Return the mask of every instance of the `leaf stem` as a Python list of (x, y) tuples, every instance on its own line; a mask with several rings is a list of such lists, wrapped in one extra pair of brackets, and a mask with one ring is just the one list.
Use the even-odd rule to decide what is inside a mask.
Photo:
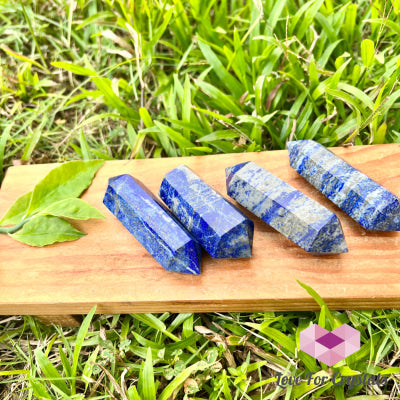
[(1, 233), (6, 234), (10, 234), (14, 233), (24, 226), (24, 224), (28, 222), (31, 218), (26, 218), (28, 219), (23, 220), (19, 223), (11, 227), (5, 228), (7, 227), (0, 227), (0, 235)]

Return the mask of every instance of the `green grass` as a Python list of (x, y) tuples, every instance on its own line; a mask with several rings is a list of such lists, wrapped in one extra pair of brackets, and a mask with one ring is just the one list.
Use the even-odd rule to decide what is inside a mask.
[[(120, 159), (194, 155), (284, 149), (288, 140), (312, 138), (327, 146), (400, 142), (400, 90), (398, 82), (400, 71), (400, 1), (298, 1), (190, 0), (128, 1), (124, 0), (86, 1), (0, 1), (0, 182), (6, 168), (14, 162), (37, 163), (82, 159)], [(83, 398), (152, 399), (293, 399), (332, 398), (378, 399), (399, 397), (399, 311), (329, 312), (323, 304), (320, 312), (131, 315), (99, 316), (89, 317), (79, 330), (44, 326), (32, 317), (2, 317), (0, 327), (0, 399), (79, 399)], [(363, 349), (335, 368), (346, 374), (380, 372), (390, 377), (387, 387), (344, 386), (315, 388), (303, 384), (287, 390), (275, 386), (278, 372), (305, 377), (308, 371), (320, 371), (314, 360), (298, 350), (300, 330), (312, 323), (331, 326), (348, 321), (361, 332)], [(333, 371), (321, 366), (329, 375)]]
[(25, 162), (47, 162), (78, 158), (135, 158), (266, 150), (284, 148), (288, 139), (313, 138), (328, 146), (349, 142), (360, 144), (400, 141), (399, 96), (398, 80), (400, 23), (398, 0), (392, 3), (359, 1), (355, 4), (314, 1), (308, 2), (212, 1), (202, 6), (200, 1), (125, 2), (108, 0), (104, 2), (78, 1), (75, 9), (69, 8), (68, 2), (33, 2), (24, 6), (8, 2), (0, 4), (1, 26), (0, 106), (2, 110), (0, 156), (7, 167), (15, 157)]
[[(325, 307), (319, 312), (253, 313), (197, 314), (165, 314), (159, 315), (143, 314), (95, 316), (90, 325), (92, 314), (87, 317), (79, 330), (45, 327), (32, 317), (9, 317), (0, 322), (0, 376), (3, 380), (0, 392), (2, 399), (33, 398), (64, 399), (98, 398), (137, 399), (169, 399), (174, 392), (177, 399), (271, 399), (352, 398), (364, 400), (399, 398), (398, 380), (400, 376), (398, 331), (400, 314), (399, 310), (366, 312), (355, 311), (343, 312), (331, 312), (331, 318), (326, 318), (327, 311)], [(332, 330), (329, 320), (336, 326), (347, 322), (361, 331), (361, 350), (331, 368), (324, 365), (318, 366), (315, 360), (299, 350), (299, 332), (311, 323), (317, 323)], [(347, 385), (332, 386), (332, 381), (320, 387), (305, 384), (307, 372), (318, 372), (329, 376), (338, 371), (344, 376), (366, 374), (387, 376), (389, 382), (384, 386), (367, 387), (360, 385), (351, 388)], [(288, 390), (276, 387), (276, 373), (302, 377), (303, 383)]]

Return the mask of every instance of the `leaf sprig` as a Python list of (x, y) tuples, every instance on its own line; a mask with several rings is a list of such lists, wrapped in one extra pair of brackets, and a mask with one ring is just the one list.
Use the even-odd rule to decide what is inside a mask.
[(28, 245), (41, 247), (56, 242), (69, 241), (78, 239), (86, 234), (72, 226), (65, 218), (81, 220), (92, 218), (105, 218), (97, 209), (83, 200), (78, 198), (91, 183), (97, 171), (103, 164), (104, 160), (95, 160), (91, 161), (71, 161), (63, 164), (53, 169), (40, 181), (36, 185), (33, 190), (19, 197), (0, 220), (0, 233), (8, 234), (15, 239)]

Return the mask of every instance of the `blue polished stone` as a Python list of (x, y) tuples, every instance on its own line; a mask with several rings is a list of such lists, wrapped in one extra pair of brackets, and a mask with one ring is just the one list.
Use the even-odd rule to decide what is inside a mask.
[(203, 181), (186, 166), (181, 165), (168, 173), (163, 179), (160, 189), (160, 197), (183, 224), (201, 244), (210, 255), (215, 258), (239, 258), (251, 256), (254, 225), (246, 216)]
[(393, 194), (320, 144), (311, 140), (292, 141), (288, 144), (290, 164), (298, 173), (367, 230), (388, 231), (400, 231), (400, 206), (399, 199)]
[(163, 205), (153, 195), (141, 182), (126, 174), (125, 174), (110, 178), (103, 202), (107, 207), (129, 231), (166, 270), (194, 274), (200, 274), (201, 254), (201, 247), (198, 243)]
[(228, 195), (282, 234), (308, 252), (316, 254), (331, 254), (347, 252), (346, 244), (339, 220), (332, 212), (269, 172), (253, 162), (246, 162), (226, 169), (226, 181)]

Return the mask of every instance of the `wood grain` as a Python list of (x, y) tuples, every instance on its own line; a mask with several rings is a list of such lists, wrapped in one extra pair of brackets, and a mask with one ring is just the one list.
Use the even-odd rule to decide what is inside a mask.
[[(289, 167), (287, 151), (278, 151), (193, 157), (106, 162), (83, 197), (107, 216), (105, 220), (82, 221), (74, 224), (89, 235), (74, 242), (56, 244), (42, 248), (34, 248), (15, 241), (5, 235), (0, 235), (0, 314), (60, 315), (86, 313), (97, 303), (97, 313), (190, 312), (288, 310), (311, 310), (319, 307), (298, 284), (298, 280), (314, 288), (332, 309), (363, 309), (400, 307), (400, 232), (368, 232), (326, 199)], [(184, 162), (221, 194), (226, 194), (224, 168), (248, 160), (256, 162), (327, 207), (340, 217), (350, 253), (334, 256), (317, 257), (310, 255), (255, 217), (246, 212), (255, 222), (253, 255), (250, 259), (232, 260), (215, 260), (204, 254), (201, 276), (193, 276), (167, 272), (153, 259), (102, 203), (108, 178), (123, 173), (128, 173), (142, 180), (152, 192), (157, 193), (164, 174)], [(400, 144), (335, 148), (333, 151), (396, 194), (400, 194)], [(30, 190), (55, 165), (33, 165), (9, 167), (0, 192), (0, 214), (4, 213), (18, 196)]]

